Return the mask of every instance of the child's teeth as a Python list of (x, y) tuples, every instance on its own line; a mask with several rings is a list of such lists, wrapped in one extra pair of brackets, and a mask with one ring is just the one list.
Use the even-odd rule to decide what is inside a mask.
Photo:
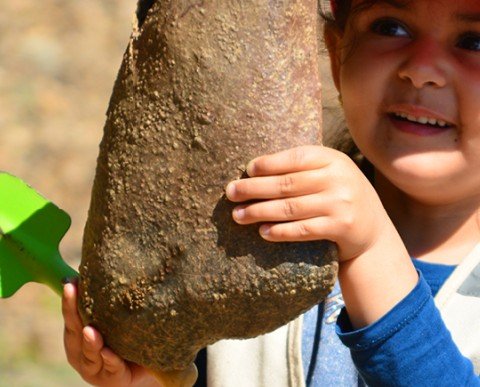
[(426, 116), (418, 117), (418, 118), (412, 115), (404, 113), (395, 113), (396, 116), (409, 120), (409, 121), (418, 123), (423, 124), (437, 125), (441, 127), (446, 127), (448, 123), (442, 120), (438, 120), (434, 118), (424, 117)]
[(424, 124), (428, 123), (429, 119), (426, 117), (419, 117), (417, 120), (419, 123)]

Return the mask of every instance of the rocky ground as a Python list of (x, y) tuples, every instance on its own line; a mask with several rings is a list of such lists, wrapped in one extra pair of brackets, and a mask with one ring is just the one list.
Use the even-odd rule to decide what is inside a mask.
[[(130, 34), (132, 17), (135, 6), (135, 0), (41, 0), (0, 0), (0, 169), (19, 176), (71, 215), (73, 225), (61, 245), (61, 254), (76, 269), (79, 263), (82, 234), (87, 212), (98, 146), (102, 133), (104, 117), (114, 80)], [(0, 301), (0, 387), (33, 387), (86, 386), (68, 366), (63, 352), (60, 298), (49, 289), (39, 284), (28, 284), (12, 298)], [(334, 94), (330, 93), (328, 105), (333, 104)]]

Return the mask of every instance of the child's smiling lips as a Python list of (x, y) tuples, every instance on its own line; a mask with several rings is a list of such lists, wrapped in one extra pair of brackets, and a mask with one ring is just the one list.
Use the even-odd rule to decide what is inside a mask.
[(431, 109), (412, 104), (396, 104), (388, 107), (387, 112), (390, 119), (396, 128), (402, 131), (420, 136), (430, 136), (442, 133), (456, 127), (453, 120)]

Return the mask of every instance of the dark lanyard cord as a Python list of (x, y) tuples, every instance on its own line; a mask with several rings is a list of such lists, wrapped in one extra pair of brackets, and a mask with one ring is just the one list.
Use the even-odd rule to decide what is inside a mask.
[(315, 331), (314, 341), (313, 345), (311, 358), (308, 370), (306, 381), (306, 387), (311, 387), (311, 385), (316, 366), (318, 355), (320, 344), (322, 328), (323, 317), (324, 311), (324, 302), (318, 305), (317, 315), (317, 319)]

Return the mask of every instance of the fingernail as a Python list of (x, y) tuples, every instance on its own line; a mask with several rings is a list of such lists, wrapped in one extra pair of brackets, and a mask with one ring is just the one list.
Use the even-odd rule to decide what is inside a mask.
[(241, 207), (238, 207), (234, 209), (234, 218), (237, 220), (243, 220), (241, 219), (245, 218), (245, 208)]
[(236, 190), (235, 185), (235, 183), (231, 182), (227, 185), (226, 190), (226, 194), (227, 198), (233, 198), (235, 194)]
[(93, 333), (92, 329), (88, 327), (85, 327), (83, 331), (83, 336), (85, 340), (86, 341), (90, 343), (94, 341)]
[(270, 233), (271, 226), (269, 225), (262, 225), (261, 227), (260, 225), (259, 231), (262, 236), (268, 236)]
[(73, 289), (72, 290), (73, 285), (69, 283), (65, 283), (63, 287), (63, 294), (67, 297), (71, 296)]

